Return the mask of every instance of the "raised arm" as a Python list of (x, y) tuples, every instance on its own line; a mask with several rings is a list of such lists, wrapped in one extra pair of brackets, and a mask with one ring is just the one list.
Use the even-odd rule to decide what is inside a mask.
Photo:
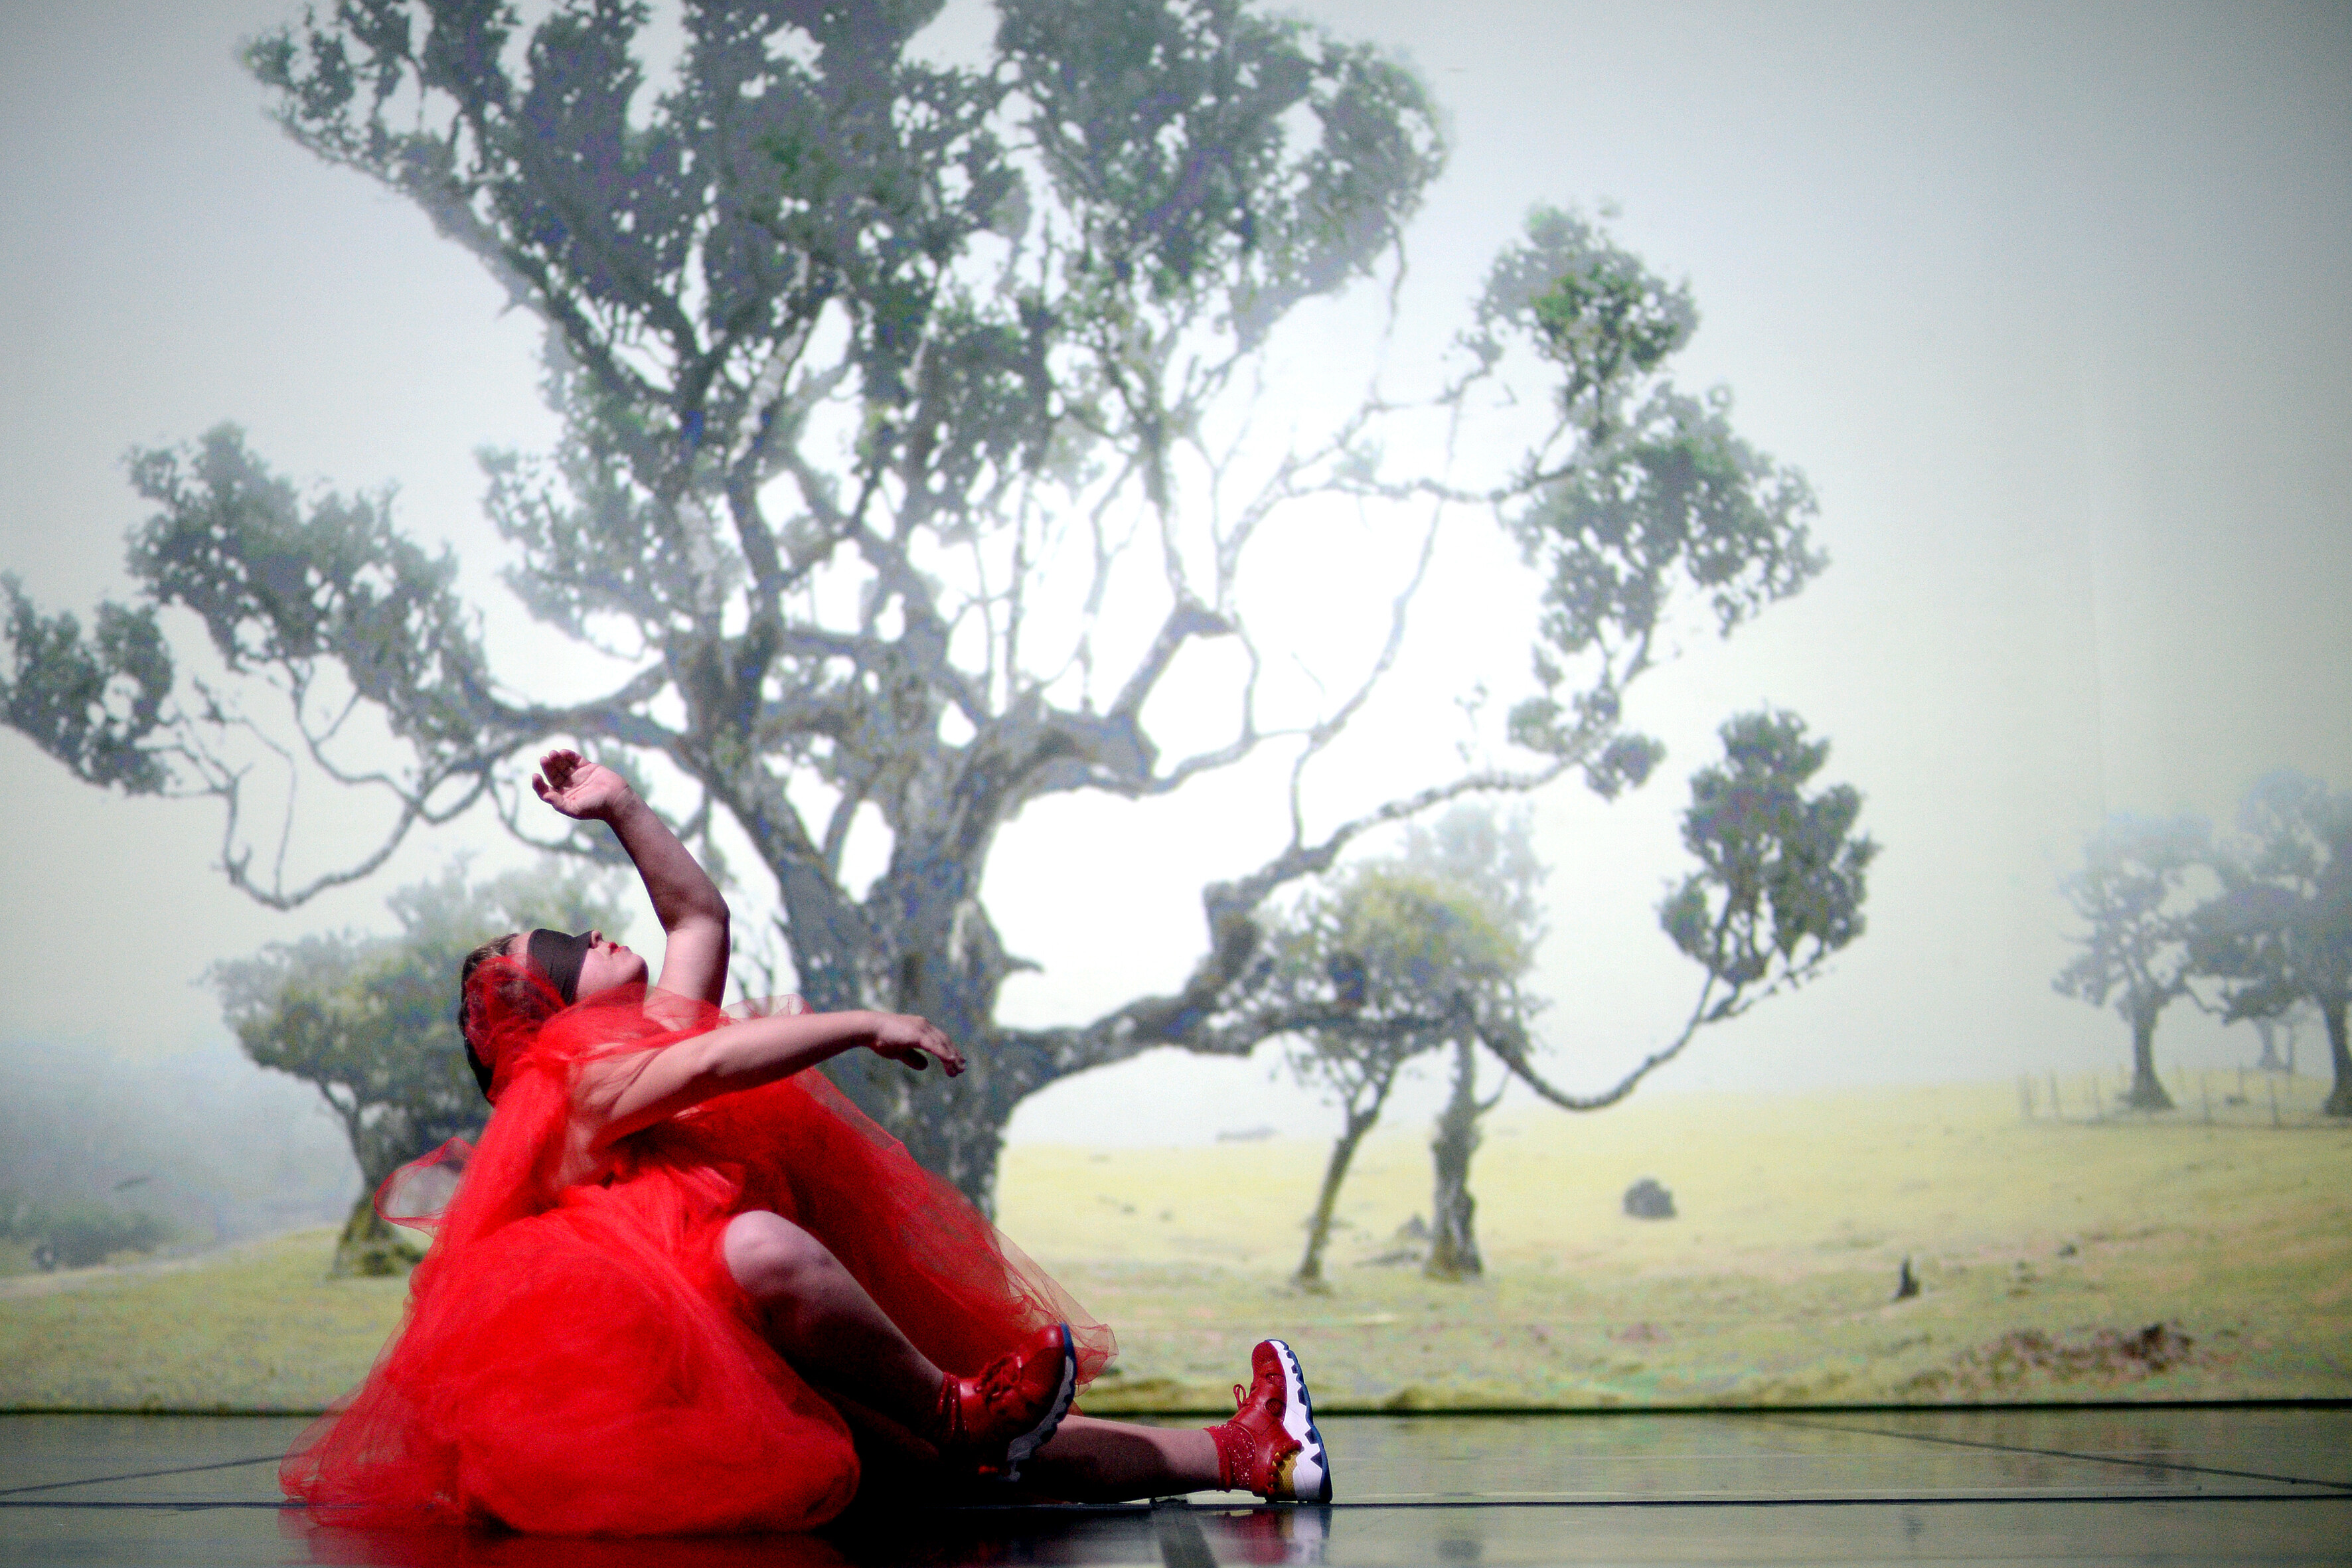
[(592, 1142), (599, 1147), (716, 1096), (762, 1085), (806, 1069), (845, 1051), (864, 1047), (919, 1070), (936, 1059), (951, 1077), (964, 1070), (965, 1059), (942, 1032), (919, 1016), (854, 1011), (776, 1016), (728, 1025), (643, 1056), (592, 1066), (581, 1082), (579, 1104), (590, 1125)]
[(714, 1005), (722, 1001), (730, 952), (730, 910), (714, 883), (675, 835), (617, 773), (565, 748), (543, 755), (533, 786), (540, 798), (559, 813), (576, 819), (604, 821), (610, 826), (638, 871), (666, 933), (666, 946), (656, 988)]

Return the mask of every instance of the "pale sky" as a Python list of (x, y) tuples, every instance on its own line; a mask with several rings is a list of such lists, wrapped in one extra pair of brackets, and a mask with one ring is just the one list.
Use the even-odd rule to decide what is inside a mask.
[[(1674, 817), (1723, 717), (1766, 701), (1796, 710), (1836, 744), (1829, 773), (1865, 792), (1864, 826), (1882, 841), (1865, 935), (1824, 982), (1701, 1040), (1657, 1087), (1759, 1089), (2112, 1068), (2126, 1049), (2120, 1022), (2049, 990), (2069, 951), (2054, 884), (2105, 811), (2228, 813), (2249, 781), (2283, 765), (2352, 786), (2352, 689), (2341, 658), (2352, 558), (2352, 11), (2330, 5), (1333, 4), (1301, 12), (1408, 53), (1452, 112), (1453, 163), (1409, 237), (1408, 322), (1441, 338), (1530, 204), (1616, 205), (1620, 239), (1695, 290), (1703, 321), (1680, 378), (1734, 389), (1741, 430), (1813, 481), (1832, 569), (1801, 596), (1636, 688), (1629, 715), (1671, 748), (1648, 789), (1609, 806), (1569, 783), (1538, 802), (1553, 931), (1536, 979), (1562, 1077), (1598, 1083), (1674, 1026), (1695, 982), (1650, 910), (1680, 860)], [(467, 584), (494, 602), (499, 546), (478, 515), (475, 447), (543, 445), (533, 325), (413, 209), (283, 141), (231, 57), (236, 39), (283, 16), (268, 0), (54, 5), (0, 4), (0, 559), (47, 606), (81, 610), (121, 584), (121, 536), (141, 516), (120, 457), (235, 418), (281, 470), (352, 489), (398, 482), (405, 527), (459, 550)], [(386, 926), (382, 895), (468, 850), (485, 868), (518, 858), (486, 819), (415, 840), (371, 884), (281, 917), (225, 888), (209, 806), (113, 799), (79, 786), (12, 732), (0, 733), (1, 935), (14, 959), (0, 1034), (157, 1050), (226, 1037), (197, 977), (209, 962), (324, 925)], [(1246, 776), (1163, 807), (1082, 803), (1031, 813), (1004, 836), (989, 889), (1010, 946), (1047, 964), (1008, 994), (1008, 1016), (1077, 1017), (1179, 977), (1199, 952), (1199, 881), (1244, 868), (1269, 828), (1260, 779)], [(1139, 1139), (1320, 1121), (1249, 1066), (1153, 1059), (1059, 1088), (1024, 1110), (1022, 1135)], [(1525, 666), (1481, 582), (1506, 556), (1465, 543), (1417, 620), (1413, 670), (1366, 746), (1411, 747), (1463, 671), (1512, 691)], [(2158, 1055), (2219, 1066), (2252, 1056), (2252, 1038), (2175, 1013)], [(530, 651), (514, 611), (491, 608), (493, 643)], [(1292, 375), (1318, 364), (1312, 330), (1286, 350)], [(942, 26), (942, 48), (985, 23), (959, 9)]]

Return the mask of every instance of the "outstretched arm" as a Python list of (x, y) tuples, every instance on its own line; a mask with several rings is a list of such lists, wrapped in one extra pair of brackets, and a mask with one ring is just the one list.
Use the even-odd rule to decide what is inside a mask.
[(667, 936), (657, 985), (660, 990), (713, 1004), (722, 1002), (730, 956), (730, 911), (717, 887), (676, 836), (616, 773), (570, 750), (559, 748), (542, 757), (532, 785), (541, 799), (562, 815), (577, 819), (604, 821), (612, 828), (640, 875)]
[(942, 1032), (920, 1017), (866, 1011), (780, 1015), (729, 1025), (642, 1056), (592, 1065), (580, 1082), (580, 1100), (599, 1147), (720, 1094), (756, 1087), (806, 1069), (845, 1051), (862, 1047), (920, 1070), (934, 1059), (952, 1077), (963, 1071), (966, 1060)]

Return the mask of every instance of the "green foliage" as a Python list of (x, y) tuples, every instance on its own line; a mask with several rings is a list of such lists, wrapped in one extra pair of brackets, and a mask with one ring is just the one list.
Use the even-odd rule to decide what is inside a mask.
[(1700, 864), (1660, 906), (1661, 924), (1678, 948), (1726, 991), (1717, 1010), (1725, 1016), (1753, 1000), (1757, 989), (1800, 984), (1863, 932), (1867, 868), (1878, 847), (1867, 836), (1853, 836), (1862, 797), (1851, 785), (1832, 785), (1807, 796), (1805, 788), (1827, 760), (1830, 743), (1808, 739), (1804, 722), (1792, 714), (1765, 710), (1736, 717), (1720, 727), (1726, 759), (1695, 773), (1682, 826), (1683, 841)]
[(2250, 791), (2240, 811), (2241, 846), (2217, 861), (2222, 891), (2194, 912), (2189, 928), (2189, 963), (2195, 973), (2220, 981), (2226, 1019), (2275, 1017), (2305, 999), (2316, 1008), (2328, 1036), (2335, 1083), (2326, 1107), (2332, 1116), (2352, 1116), (2352, 1029), (2347, 1029), (2347, 1008), (2352, 1008), (2352, 793), (2332, 791), (2322, 782), (2284, 770), (2264, 777)]
[(2190, 902), (2196, 873), (2213, 863), (2210, 826), (2202, 817), (2186, 814), (2165, 820), (2117, 814), (2085, 845), (2083, 868), (2063, 880), (2060, 890), (2089, 930), (2079, 939), (2084, 950), (2053, 982), (2057, 992), (2100, 1006), (2113, 1003), (2126, 1020), (2151, 1017), (2187, 989), (2189, 964)]
[(1525, 948), (1477, 888), (1407, 864), (1363, 866), (1341, 879), (1340, 889), (1308, 919), (1315, 946), (1354, 954), (1362, 961), (1368, 977), (1364, 991), (1368, 1008), (1405, 1015), (1465, 988), (1489, 986), (1525, 968)]
[(131, 537), (128, 567), (156, 605), (184, 607), (199, 617), (219, 658), (231, 673), (281, 669), (308, 681), (322, 660), (334, 660), (357, 697), (386, 712), (397, 734), (440, 752), (461, 748), (485, 715), (469, 699), (468, 679), (482, 658), (471, 620), (453, 592), (457, 563), (447, 552), (432, 558), (392, 526), (389, 496), (320, 499), (306, 508), (291, 484), (273, 475), (246, 447), (242, 430), (224, 424), (183, 452), (153, 450), (138, 453), (130, 466), (133, 488), (161, 509)]
[(157, 627), (152, 605), (130, 611), (110, 604), (100, 606), (94, 635), (86, 639), (77, 619), (68, 613), (45, 618), (24, 595), (14, 574), (0, 574), (0, 595), (5, 595), (12, 668), (0, 676), (0, 708), (8, 722), (87, 782), (132, 794), (153, 794), (163, 788), (169, 774), (163, 760), (146, 746), (156, 730), (173, 681), (173, 665)]
[(1517, 1005), (1514, 984), (1530, 964), (1541, 927), (1534, 892), (1542, 877), (1523, 817), (1499, 823), (1490, 807), (1464, 805), (1409, 836), (1401, 854), (1360, 862), (1299, 901), (1269, 933), (1256, 978), (1260, 1005), (1292, 1021), (1303, 1043), (1293, 1062), (1301, 1078), (1338, 1089), (1390, 1075), (1411, 1056), (1438, 1047), (1463, 1032), (1468, 1009)]
[(2197, 971), (2226, 983), (2225, 1016), (2231, 1020), (2280, 1015), (2299, 999), (2308, 998), (2324, 1009), (2352, 993), (2352, 793), (2330, 791), (2323, 783), (2284, 771), (2265, 777), (2249, 793), (2239, 815), (2243, 847), (2218, 862), (2222, 893), (2198, 910), (2192, 933)]
[(457, 979), (463, 958), (473, 947), (501, 933), (542, 925), (571, 931), (621, 923), (616, 894), (608, 875), (551, 862), (474, 885), (454, 866), (436, 879), (404, 888), (386, 900), (401, 929), (397, 937), (331, 932), (271, 945), (252, 958), (219, 963), (210, 972), (228, 1023), (251, 1060), (312, 1083), (344, 1123), (368, 1193), (400, 1164), (479, 1126), (485, 1110), (455, 1022)]
[(1816, 504), (1802, 477), (1756, 450), (1732, 431), (1730, 395), (1719, 387), (1697, 397), (1676, 389), (1665, 371), (1698, 324), (1687, 286), (1668, 284), (1587, 217), (1541, 206), (1529, 215), (1527, 240), (1506, 250), (1492, 268), (1465, 344), (1487, 369), (1502, 363), (1513, 342), (1527, 342), (1559, 376), (1558, 426), (1529, 458), (1508, 522), (1544, 584), (1536, 674), (1544, 691), (1513, 710), (1512, 739), (1536, 751), (1580, 755), (1608, 745), (1588, 768), (1588, 781), (1605, 796), (1643, 779), (1660, 754), (1653, 742), (1615, 732), (1622, 690), (1663, 653), (1657, 639), (1673, 629), (1672, 609), (1689, 594), (1704, 600), (1721, 636), (1801, 587), (1827, 565), (1808, 531)]
[[(1042, 150), (1055, 194), (1076, 220), (1086, 307), (1107, 325), (1126, 314), (1136, 289), (1156, 304), (1213, 298), (1226, 325), (1246, 348), (1298, 300), (1338, 288), (1393, 243), (1443, 157), (1434, 112), (1417, 79), (1368, 47), (1338, 44), (1300, 22), (1254, 16), (1234, 0), (1111, 0), (1085, 4), (1016, 0), (1003, 6), (999, 45), (1031, 110), (1024, 124)], [(1318, 132), (1302, 154), (1292, 148), (1287, 119), (1311, 115)]]
[(32, 1244), (36, 1260), (45, 1268), (93, 1267), (123, 1253), (149, 1253), (173, 1238), (175, 1229), (167, 1219), (142, 1210), (124, 1210), (104, 1203), (88, 1200), (46, 1203), (27, 1199), (14, 1192), (0, 1191), (0, 1239)]

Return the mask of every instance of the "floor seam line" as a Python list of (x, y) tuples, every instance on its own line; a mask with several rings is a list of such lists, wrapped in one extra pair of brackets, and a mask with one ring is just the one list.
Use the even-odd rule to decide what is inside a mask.
[(283, 1455), (272, 1454), (246, 1458), (123, 1474), (0, 1489), (0, 1499), (28, 1492), (74, 1487), (109, 1484), (115, 1482), (245, 1467), (266, 1463), (274, 1464), (282, 1460)]
[(1875, 1436), (1988, 1451), (2028, 1455), (2128, 1467), (2138, 1469), (2208, 1475), (2316, 1487), (2352, 1496), (2352, 1484), (2319, 1479), (2177, 1462), (2127, 1458), (2116, 1456), (2036, 1447), (1918, 1433), (1911, 1433), (1782, 1416), (1773, 1418), (1783, 1424), (1807, 1429)]
[[(2348, 1503), (2352, 1497), (2339, 1492), (2260, 1492), (2025, 1494), (1945, 1495), (1791, 1498), (1768, 1495), (1692, 1498), (1339, 1502), (1308, 1507), (1348, 1511), (1565, 1510), (1575, 1509), (1955, 1507), (2168, 1503)], [(129, 1500), (0, 1499), (0, 1510), (147, 1510), (201, 1511), (227, 1509), (264, 1509), (331, 1515), (333, 1511), (284, 1500)], [(944, 1510), (939, 1517), (949, 1519), (992, 1510)], [(1213, 1554), (1197, 1561), (1213, 1568), (1217, 1561)], [(1133, 1510), (1108, 1510), (1104, 1512), (1133, 1513)], [(1187, 1519), (1196, 1534), (1199, 1524)]]

